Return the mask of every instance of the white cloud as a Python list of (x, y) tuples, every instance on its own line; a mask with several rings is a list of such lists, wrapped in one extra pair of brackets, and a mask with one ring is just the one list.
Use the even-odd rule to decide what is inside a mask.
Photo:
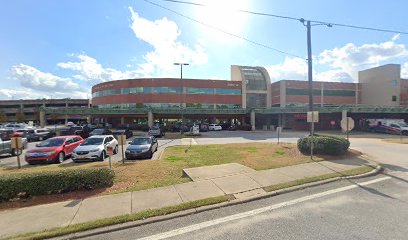
[(186, 62), (192, 64), (199, 65), (207, 63), (208, 59), (207, 54), (202, 46), (196, 43), (192, 49), (177, 40), (181, 33), (176, 23), (165, 18), (153, 21), (140, 17), (138, 13), (134, 11), (132, 7), (128, 7), (131, 14), (131, 28), (137, 38), (149, 44), (153, 47), (153, 51), (147, 53), (143, 57), (146, 62), (139, 65), (145, 76), (163, 76), (174, 75), (177, 71), (172, 63), (177, 62)]
[(46, 92), (38, 91), (33, 89), (21, 87), (22, 88), (16, 89), (0, 89), (0, 99), (7, 99), (11, 100), (22, 99), (28, 99), (59, 98), (77, 98), (82, 99), (87, 98), (91, 91), (87, 92), (83, 91), (63, 92), (54, 92), (50, 91)]
[(404, 63), (401, 65), (401, 78), (408, 78), (408, 62)]
[(68, 78), (64, 78), (48, 73), (43, 72), (31, 66), (26, 65), (22, 64), (12, 66), (10, 71), (11, 73), (11, 77), (15, 79), (19, 80), (21, 86), (45, 92), (58, 90), (61, 91), (71, 91), (80, 90), (79, 85)]
[(399, 32), (398, 34), (396, 34), (392, 37), (392, 41), (394, 41), (399, 40), (400, 36)]
[(17, 80), (20, 84), (19, 89), (0, 89), (0, 99), (28, 99), (51, 98), (86, 98), (90, 92), (90, 89), (85, 89), (79, 86), (79, 85), (69, 78), (60, 77), (50, 73), (43, 72), (31, 66), (20, 64), (11, 67), (10, 74), (11, 79)]
[(372, 67), (376, 67), (385, 62), (397, 59), (408, 57), (408, 51), (404, 44), (398, 44), (393, 41), (399, 39), (397, 35), (392, 38), (392, 41), (388, 41), (381, 43), (364, 44), (359, 47), (352, 43), (349, 43), (340, 48), (335, 48), (330, 50), (326, 50), (319, 54), (319, 64), (326, 64), (333, 68), (347, 73), (355, 79), (356, 79), (358, 71)]
[(275, 65), (269, 66), (266, 67), (270, 76), (272, 82), (278, 81), (281, 80), (300, 80), (307, 79), (307, 61), (299, 58), (296, 58), (286, 57), (284, 61), (281, 63)]
[(66, 69), (72, 70), (80, 73), (73, 76), (73, 77), (84, 81), (88, 81), (94, 84), (96, 83), (114, 80), (126, 79), (140, 77), (142, 72), (141, 70), (126, 71), (122, 71), (111, 68), (104, 68), (101, 64), (97, 62), (97, 60), (89, 56), (82, 54), (77, 55), (72, 55), (80, 60), (79, 61), (73, 62), (66, 62), (58, 63), (57, 66)]
[(354, 79), (347, 73), (341, 70), (327, 70), (329, 71), (324, 71), (319, 73), (315, 73), (314, 75), (314, 79), (318, 81), (338, 82), (354, 82)]
[[(270, 76), (272, 82), (283, 80), (307, 80), (308, 76), (307, 61), (299, 58), (286, 57), (283, 63), (278, 64), (266, 67)], [(329, 71), (318, 72), (320, 73), (313, 72), (313, 81), (321, 81), (344, 82), (352, 82), (353, 80), (351, 76), (347, 73), (341, 70), (327, 70)]]
[(267, 69), (272, 82), (275, 82), (281, 80), (298, 80), (307, 79), (307, 61), (299, 58), (296, 58), (286, 57), (284, 61), (281, 63), (274, 65), (266, 67), (266, 69)]

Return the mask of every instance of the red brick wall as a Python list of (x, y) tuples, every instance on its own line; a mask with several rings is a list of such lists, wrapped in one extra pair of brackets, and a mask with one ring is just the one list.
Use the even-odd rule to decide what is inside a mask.
[(280, 82), (275, 82), (271, 84), (271, 98), (272, 106), (278, 104), (280, 104), (280, 86), (281, 82), (279, 81)]
[(400, 96), (400, 104), (403, 105), (408, 105), (408, 79), (401, 79), (400, 84), (401, 91)]

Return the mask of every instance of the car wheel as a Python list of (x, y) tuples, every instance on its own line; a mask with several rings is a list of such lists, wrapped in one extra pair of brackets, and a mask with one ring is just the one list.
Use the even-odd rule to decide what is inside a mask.
[(113, 154), (117, 154), (118, 152), (118, 145), (116, 145), (113, 151)]
[(152, 158), (153, 154), (152, 150), (151, 152), (150, 150), (148, 157), (150, 160)]
[(17, 149), (12, 149), (11, 154), (13, 156), (17, 156), (18, 154)]
[(99, 161), (104, 161), (104, 160), (106, 156), (105, 151), (102, 151), (102, 152), (100, 156)]
[(57, 161), (55, 162), (59, 163), (63, 163), (64, 159), (65, 161), (65, 156), (64, 152), (61, 152), (58, 154)]

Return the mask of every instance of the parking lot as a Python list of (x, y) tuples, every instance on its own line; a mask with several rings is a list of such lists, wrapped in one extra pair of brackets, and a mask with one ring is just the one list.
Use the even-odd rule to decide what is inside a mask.
[[(204, 132), (200, 137), (196, 137), (193, 141), (188, 141), (189, 137), (183, 140), (179, 139), (158, 138), (158, 143), (159, 147), (157, 152), (153, 155), (152, 159), (158, 159), (165, 148), (170, 146), (179, 145), (200, 144), (198, 145), (211, 144), (245, 143), (250, 142), (278, 142), (278, 137), (276, 131), (256, 131), (252, 132), (244, 131), (212, 131), (210, 132)], [(305, 131), (297, 131), (285, 130), (280, 135), (279, 142), (296, 143), (299, 138), (309, 134)], [(380, 134), (361, 132), (354, 132), (350, 134), (350, 138), (355, 139), (367, 138), (374, 139), (396, 139), (400, 137), (398, 135)], [(17, 157), (13, 157), (9, 155), (0, 155), (0, 167), (17, 167)], [(117, 162), (122, 160), (121, 147), (119, 147), (119, 153), (111, 157), (113, 162)], [(322, 134), (329, 134), (345, 136), (345, 134), (337, 131), (332, 131), (330, 132), (318, 132)], [(21, 157), (21, 165), (23, 166), (28, 164), (24, 161), (24, 155), (26, 151), (25, 149)], [(28, 145), (28, 149), (33, 149), (38, 142), (30, 142)], [(68, 157), (62, 164), (72, 163), (72, 160)], [(129, 143), (134, 137), (127, 139)], [(127, 145), (123, 146), (126, 151)], [(108, 158), (104, 159), (107, 163)]]

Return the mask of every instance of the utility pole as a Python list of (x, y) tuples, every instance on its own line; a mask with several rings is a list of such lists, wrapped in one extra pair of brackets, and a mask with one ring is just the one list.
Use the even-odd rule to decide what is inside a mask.
[[(313, 112), (313, 85), (312, 58), (311, 39), (311, 25), (310, 21), (307, 21), (306, 25), (307, 29), (307, 42), (308, 62), (308, 80), (309, 100), (309, 111), (312, 112)], [(314, 134), (314, 122), (311, 122), (310, 129), (310, 135), (313, 136)]]

